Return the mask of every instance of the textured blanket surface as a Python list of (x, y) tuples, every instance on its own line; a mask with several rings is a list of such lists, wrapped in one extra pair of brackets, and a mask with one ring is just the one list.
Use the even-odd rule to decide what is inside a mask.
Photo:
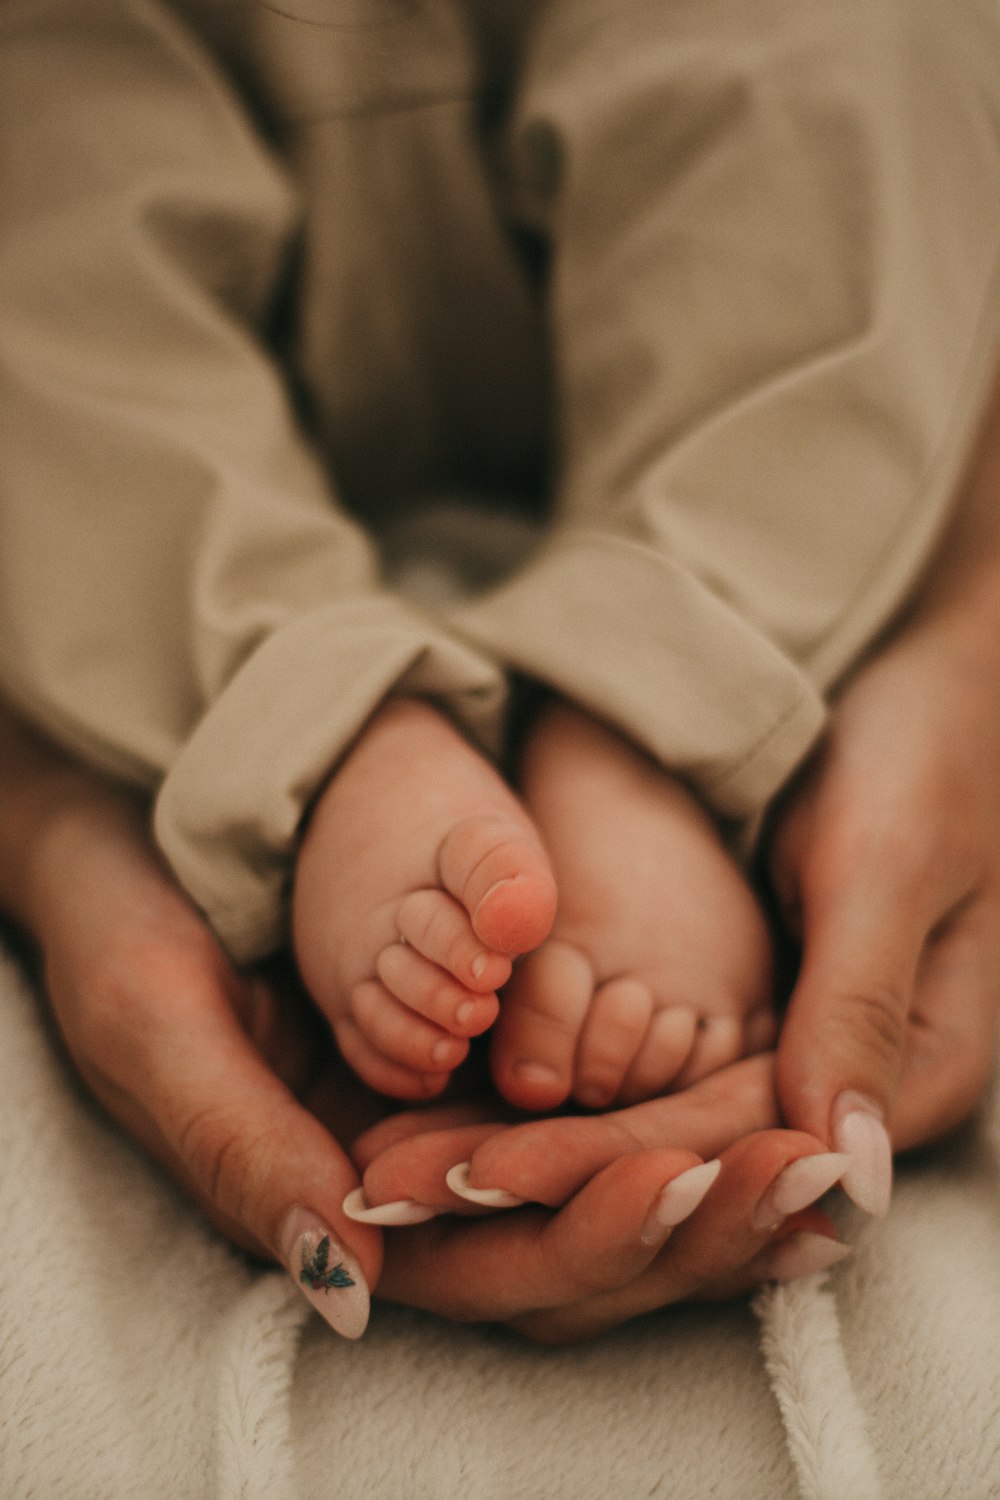
[(252, 1267), (228, 1248), (80, 1093), (52, 1038), (43, 1006), (12, 960), (0, 954), (0, 1223), (4, 1239), (0, 1324), (0, 1493), (4, 1500), (371, 1500), (506, 1499), (584, 1500), (638, 1496), (666, 1500), (983, 1500), (1000, 1495), (1000, 1203), (995, 1112), (989, 1111), (958, 1138), (902, 1168), (893, 1210), (886, 1224), (846, 1223), (857, 1252), (829, 1281), (817, 1277), (759, 1294), (754, 1305), (664, 1311), (581, 1349), (541, 1351), (498, 1330), (456, 1327), (405, 1310), (377, 1306), (369, 1331), (356, 1346), (341, 1342), (313, 1315), (286, 1276)]

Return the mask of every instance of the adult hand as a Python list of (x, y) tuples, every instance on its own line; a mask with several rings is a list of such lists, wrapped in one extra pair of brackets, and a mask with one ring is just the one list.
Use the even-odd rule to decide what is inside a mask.
[[(381, 1234), (344, 1218), (341, 1201), (359, 1179), (345, 1151), (316, 1114), (312, 1098), (331, 1094), (329, 1046), (290, 986), (280, 994), (273, 980), (236, 974), (202, 920), (160, 866), (152, 851), (141, 814), (21, 732), (13, 722), (0, 718), (0, 904), (25, 927), (39, 949), (50, 1004), (76, 1068), (110, 1115), (184, 1186), (211, 1222), (238, 1245), (282, 1263), (331, 1324), (347, 1337), (358, 1337), (368, 1320), (368, 1289), (381, 1271)], [(363, 1129), (379, 1111), (356, 1106), (350, 1128)]]
[[(678, 1094), (606, 1114), (506, 1124), (479, 1104), (445, 1106), (397, 1115), (375, 1126), (355, 1143), (354, 1156), (364, 1172), (364, 1195), (376, 1217), (398, 1226), (408, 1222), (408, 1212), (432, 1205), (449, 1216), (388, 1232), (382, 1294), (456, 1319), (492, 1317), (541, 1342), (567, 1342), (593, 1335), (636, 1315), (682, 1300), (738, 1295), (762, 1281), (821, 1271), (847, 1254), (827, 1216), (809, 1206), (833, 1184), (846, 1164), (806, 1135), (779, 1129), (771, 1056), (761, 1055), (730, 1067)], [(517, 1212), (461, 1219), (524, 1201)]]
[(992, 1070), (1000, 1004), (1000, 422), (997, 408), (964, 490), (957, 519), (916, 608), (883, 648), (859, 671), (835, 706), (829, 740), (777, 812), (769, 864), (784, 917), (802, 944), (802, 961), (779, 1043), (777, 1081), (785, 1118), (854, 1158), (843, 1184), (861, 1206), (876, 1214), (887, 1210), (891, 1183), (891, 1147), (906, 1148), (939, 1136), (966, 1118), (980, 1097)]
[[(184, 1186), (214, 1225), (240, 1245), (284, 1264), (332, 1326), (353, 1337), (362, 1331), (367, 1313), (367, 1290), (381, 1275), (379, 1230), (347, 1219), (340, 1205), (359, 1178), (344, 1150), (387, 1106), (346, 1075), (295, 987), (272, 976), (239, 976), (152, 854), (141, 816), (0, 718), (0, 903), (33, 936), (41, 952), (52, 1008), (78, 1070), (110, 1114)], [(724, 1153), (718, 1185), (693, 1214), (716, 1170), (703, 1171), (703, 1155), (727, 1136), (707, 1098), (689, 1111), (690, 1143), (668, 1121), (644, 1141), (609, 1120), (600, 1163), (581, 1133), (576, 1160), (589, 1154), (590, 1168), (566, 1186), (560, 1213), (532, 1210), (489, 1224), (452, 1217), (392, 1236), (380, 1290), (389, 1297), (463, 1319), (500, 1319), (541, 1339), (579, 1338), (684, 1295), (733, 1293), (763, 1277), (817, 1268), (842, 1254), (823, 1215), (791, 1213), (783, 1231), (802, 1231), (762, 1256), (790, 1199), (786, 1176), (784, 1205), (765, 1202), (767, 1224), (752, 1228), (752, 1211), (785, 1167), (817, 1149), (808, 1138), (768, 1129)], [(763, 1075), (729, 1111), (729, 1133), (774, 1123), (773, 1089)], [(540, 1122), (542, 1132), (568, 1127), (573, 1137), (588, 1121)], [(455, 1118), (455, 1105), (443, 1104), (433, 1122), (439, 1127)], [(407, 1123), (385, 1121), (397, 1139)], [(792, 1178), (792, 1197), (802, 1200), (802, 1183)], [(517, 1148), (518, 1131), (503, 1132)]]

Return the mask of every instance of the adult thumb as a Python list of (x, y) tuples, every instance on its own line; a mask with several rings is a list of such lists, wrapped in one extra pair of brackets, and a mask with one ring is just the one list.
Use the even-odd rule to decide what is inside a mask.
[(813, 1134), (852, 1159), (841, 1186), (864, 1211), (880, 1216), (888, 1210), (892, 1179), (892, 1152), (888, 1127), (903, 1067), (908, 1015), (927, 926), (920, 902), (891, 879), (866, 878), (861, 869), (840, 880), (828, 880), (802, 894), (802, 962), (779, 1040), (775, 1079), (783, 1115), (791, 1127)]
[(212, 1223), (236, 1243), (281, 1262), (311, 1304), (338, 1333), (353, 1340), (363, 1334), (369, 1315), (369, 1289), (381, 1273), (382, 1245), (378, 1230), (351, 1222), (342, 1212), (343, 1198), (360, 1183), (357, 1172), (337, 1140), (299, 1101), (257, 1050), (228, 1004), (208, 1005), (203, 999), (182, 1028), (173, 1029), (170, 1048), (154, 1047), (147, 1054), (142, 1105), (144, 1129), (126, 1120), (192, 1195)]

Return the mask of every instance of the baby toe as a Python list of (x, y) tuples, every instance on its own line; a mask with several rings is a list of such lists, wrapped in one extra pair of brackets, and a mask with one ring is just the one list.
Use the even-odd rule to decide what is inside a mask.
[(450, 1072), (463, 1061), (468, 1051), (468, 1042), (462, 1038), (453, 1036), (419, 1016), (400, 1001), (378, 980), (368, 980), (356, 985), (351, 996), (352, 1018), (364, 1036), (378, 1052), (392, 1061), (416, 1072), (437, 1074)]
[(548, 859), (531, 827), (504, 815), (465, 820), (454, 827), (442, 843), (438, 862), (442, 885), (460, 902), (469, 915), (474, 932), (489, 949), (514, 957), (537, 948), (549, 934), (556, 911), (556, 886)]
[(509, 958), (486, 947), (473, 931), (468, 913), (454, 897), (441, 890), (427, 888), (410, 893), (401, 902), (397, 915), (397, 924), (400, 935), (415, 952), (446, 971), (471, 990), (488, 994), (505, 984), (510, 977), (511, 965)]
[(376, 961), (376, 972), (383, 985), (408, 1010), (455, 1036), (473, 1036), (487, 1030), (497, 1017), (499, 1004), (495, 994), (483, 995), (468, 991), (437, 966), (404, 944), (395, 943), (382, 950)]
[(701, 1015), (698, 1020), (695, 1036), (686, 1062), (673, 1080), (674, 1087), (683, 1088), (737, 1060), (744, 1054), (744, 1034), (742, 1018), (734, 1015)]
[(606, 1108), (618, 1094), (625, 1076), (644, 1040), (653, 1014), (652, 999), (648, 986), (632, 978), (623, 977), (608, 981), (596, 991), (581, 1032), (576, 1053), (574, 1096), (581, 1104), (591, 1108)]
[(378, 1050), (351, 1018), (344, 1017), (332, 1024), (338, 1048), (345, 1062), (368, 1086), (380, 1093), (402, 1100), (418, 1101), (432, 1099), (445, 1088), (451, 1075), (440, 1071), (422, 1073), (401, 1064)]
[(689, 1006), (671, 1005), (655, 1011), (639, 1051), (625, 1076), (619, 1098), (624, 1103), (635, 1103), (662, 1093), (675, 1078), (687, 1061), (697, 1033), (698, 1015)]

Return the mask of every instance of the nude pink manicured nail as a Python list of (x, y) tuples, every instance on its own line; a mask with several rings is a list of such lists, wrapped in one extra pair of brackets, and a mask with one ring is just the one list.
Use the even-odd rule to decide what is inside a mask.
[(843, 1153), (821, 1153), (799, 1159), (787, 1165), (763, 1195), (751, 1219), (752, 1228), (759, 1230), (772, 1229), (788, 1216), (814, 1203), (839, 1181), (850, 1164), (851, 1158)]
[(360, 1337), (367, 1325), (370, 1307), (369, 1288), (357, 1261), (320, 1218), (307, 1209), (296, 1206), (290, 1210), (283, 1223), (279, 1236), (281, 1254), (287, 1268), (302, 1293), (332, 1328), (344, 1337), (352, 1340)]
[(664, 1242), (671, 1230), (690, 1216), (700, 1204), (719, 1175), (721, 1163), (718, 1159), (699, 1165), (680, 1174), (662, 1189), (649, 1212), (640, 1235), (641, 1245), (653, 1247)]
[(363, 1187), (358, 1187), (344, 1198), (342, 1208), (346, 1216), (356, 1222), (379, 1225), (385, 1227), (406, 1227), (425, 1222), (439, 1215), (442, 1210), (413, 1200), (398, 1200), (374, 1206), (369, 1203)]
[(883, 1122), (882, 1111), (875, 1102), (858, 1093), (848, 1091), (841, 1094), (835, 1102), (832, 1114), (832, 1134), (836, 1149), (850, 1156), (850, 1164), (842, 1179), (843, 1189), (856, 1205), (873, 1216), (884, 1217), (890, 1206), (892, 1183), (892, 1151), (890, 1139)]
[(458, 1196), (478, 1205), (499, 1208), (512, 1208), (522, 1206), (527, 1200), (503, 1189), (474, 1189), (469, 1182), (470, 1162), (463, 1162), (451, 1168), (446, 1175), (445, 1180), (450, 1190)]
[(786, 1281), (809, 1275), (819, 1274), (846, 1258), (851, 1252), (851, 1247), (828, 1237), (810, 1232), (799, 1232), (780, 1242), (769, 1254), (763, 1280)]

